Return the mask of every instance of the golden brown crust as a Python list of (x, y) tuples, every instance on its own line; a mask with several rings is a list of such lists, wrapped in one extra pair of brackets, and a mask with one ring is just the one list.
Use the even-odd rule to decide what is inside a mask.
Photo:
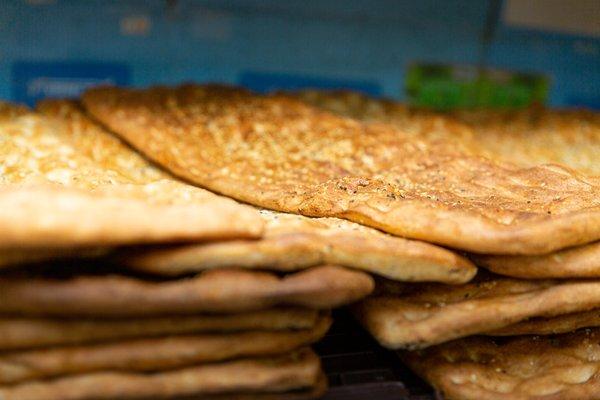
[(122, 276), (79, 277), (68, 280), (58, 280), (8, 277), (0, 279), (0, 313), (65, 316), (135, 316), (201, 313), (231, 313), (264, 309), (280, 305), (291, 305), (322, 309), (328, 309), (357, 301), (370, 293), (374, 286), (372, 278), (366, 274), (334, 266), (322, 266), (281, 277), (265, 272), (234, 270), (219, 270), (207, 271), (193, 278), (162, 282), (153, 282)]
[(550, 317), (590, 310), (600, 307), (600, 281), (574, 281), (524, 280), (496, 277), (492, 277), (478, 282), (469, 283), (464, 285), (450, 286), (439, 284), (402, 284), (390, 282), (380, 295), (367, 298), (355, 306), (354, 310), (360, 321), (381, 344), (391, 349), (408, 348), (422, 348), (466, 336), (493, 331), (535, 317)]
[(287, 391), (309, 389), (318, 384), (321, 374), (319, 359), (312, 351), (306, 348), (291, 354), (277, 357), (241, 360), (196, 366), (175, 370), (152, 373), (120, 372), (100, 372), (77, 375), (50, 380), (27, 382), (20, 384), (0, 387), (0, 399), (5, 400), (106, 400), (120, 398), (135, 399), (158, 398), (170, 398), (179, 396), (231, 394), (236, 395), (240, 393), (257, 394), (264, 393), (283, 394)]
[(117, 256), (116, 263), (142, 271), (161, 275), (174, 276), (210, 269), (223, 268), (265, 269), (284, 271), (293, 271), (323, 264), (338, 265), (365, 271), (392, 279), (406, 281), (437, 281), (454, 284), (467, 282), (476, 274), (476, 268), (466, 259), (448, 250), (426, 243), (395, 237), (361, 225), (337, 218), (310, 218), (298, 215), (261, 210), (266, 226), (264, 238), (256, 240), (244, 240), (213, 242), (189, 245), (127, 250)]
[(305, 308), (282, 307), (265, 310), (236, 314), (214, 315), (210, 314), (200, 315), (145, 318), (107, 319), (90, 318), (86, 319), (78, 319), (7, 317), (0, 318), (0, 347), (1, 351), (29, 348), (88, 343), (142, 337), (148, 338), (169, 335), (218, 332), (238, 332), (248, 330), (271, 330), (275, 331), (309, 329), (315, 326), (319, 315), (318, 311)]
[[(2, 170), (0, 177), (0, 247), (12, 250), (21, 248), (50, 247), (55, 248), (165, 242), (261, 236), (263, 223), (256, 210), (178, 181), (155, 168), (118, 139), (87, 120), (72, 102), (52, 101), (42, 106), (47, 115), (30, 112), (11, 113), (11, 118), (0, 121), (0, 162)], [(70, 117), (54, 115), (47, 109), (54, 107)]]
[(600, 398), (600, 330), (594, 329), (554, 336), (505, 338), (497, 340), (491, 338), (477, 337), (462, 339), (421, 351), (409, 353), (403, 353), (403, 357), (410, 367), (435, 387), (447, 400), (591, 400)]
[(145, 90), (106, 88), (91, 89), (83, 97), (83, 103), (91, 114), (149, 157), (176, 174), (217, 192), (267, 208), (313, 216), (339, 217), (375, 227), (390, 233), (481, 253), (520, 254), (540, 254), (600, 239), (600, 186), (597, 181), (558, 166), (543, 166), (525, 169), (509, 164), (501, 164), (452, 150), (451, 143), (431, 143), (406, 137), (388, 125), (366, 124), (324, 112), (284, 96), (259, 96), (234, 88), (186, 85), (175, 88), (158, 87)]
[(79, 374), (98, 371), (160, 371), (233, 359), (269, 356), (288, 353), (300, 347), (311, 344), (323, 337), (331, 324), (331, 317), (323, 316), (312, 329), (305, 330), (272, 332), (266, 331), (243, 332), (224, 334), (202, 334), (126, 340), (100, 344), (62, 347), (4, 353), (0, 354), (0, 385), (66, 375)]
[(533, 256), (510, 256), (488, 255), (472, 255), (473, 260), (479, 265), (495, 273), (511, 277), (536, 279), (549, 278), (600, 278), (600, 241), (585, 245), (566, 249), (545, 255)]

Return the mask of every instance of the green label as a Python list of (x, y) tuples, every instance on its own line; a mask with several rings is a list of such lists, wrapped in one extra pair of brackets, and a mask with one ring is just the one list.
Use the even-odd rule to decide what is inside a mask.
[(534, 103), (544, 104), (547, 100), (549, 89), (549, 80), (545, 75), (498, 70), (480, 69), (472, 66), (434, 65), (414, 64), (408, 70), (406, 88), (410, 103), (416, 106), (444, 110), (460, 108), (519, 108), (526, 107)]

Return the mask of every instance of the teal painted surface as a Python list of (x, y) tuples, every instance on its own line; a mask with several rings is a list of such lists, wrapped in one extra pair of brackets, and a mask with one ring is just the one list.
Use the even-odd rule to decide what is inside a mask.
[[(125, 66), (129, 71), (128, 83), (132, 85), (189, 81), (219, 81), (238, 83), (249, 74), (256, 74), (291, 77), (290, 86), (298, 85), (298, 81), (339, 83), (348, 86), (375, 85), (379, 94), (405, 99), (404, 84), (407, 68), (413, 62), (472, 64), (477, 62), (488, 2), (476, 0), (449, 1), (347, 0), (343, 2), (328, 0), (317, 1), (233, 0), (228, 1), (180, 0), (172, 7), (159, 0), (137, 1), (64, 0), (27, 2), (19, 0), (0, 0), (0, 98), (15, 98), (15, 81), (20, 73), (14, 68), (19, 62), (100, 63)], [(501, 24), (489, 53), (490, 66), (547, 72), (552, 78), (551, 103), (557, 105), (575, 104), (600, 107), (600, 42), (596, 39), (513, 30)], [(287, 82), (279, 80), (275, 83), (285, 87)]]

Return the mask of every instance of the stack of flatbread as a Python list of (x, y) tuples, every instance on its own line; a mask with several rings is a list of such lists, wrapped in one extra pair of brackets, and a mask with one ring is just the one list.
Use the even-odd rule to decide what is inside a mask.
[[(319, 93), (259, 95), (235, 87), (187, 85), (146, 89), (98, 88), (87, 91), (79, 101), (45, 101), (34, 111), (2, 102), (0, 111), (0, 400), (194, 397), (209, 398), (316, 398), (326, 387), (318, 358), (308, 347), (325, 334), (330, 324), (329, 310), (349, 303), (359, 320), (386, 347), (399, 350), (409, 364), (449, 398), (600, 398), (598, 351), (593, 341), (600, 331), (600, 181), (596, 174), (597, 118), (576, 113), (553, 114), (544, 111), (537, 120), (524, 118), (541, 143), (551, 125), (566, 138), (585, 136), (587, 160), (573, 165), (539, 164), (539, 160), (565, 163), (575, 157), (564, 155), (565, 143), (555, 144), (552, 151), (534, 152), (515, 131), (503, 137), (501, 122), (524, 119), (441, 115), (347, 93)], [(490, 132), (510, 144), (496, 148), (485, 132)], [(504, 155), (511, 146), (517, 149), (510, 159)]]
[[(36, 112), (8, 104), (0, 105), (0, 400), (58, 400), (164, 398), (191, 396), (202, 398), (269, 398), (298, 399), (318, 397), (327, 387), (318, 358), (308, 347), (325, 334), (331, 322), (328, 309), (361, 299), (373, 289), (372, 277), (331, 263), (316, 250), (296, 253), (300, 260), (274, 272), (262, 267), (261, 254), (268, 258), (284, 250), (286, 239), (264, 239), (267, 220), (258, 210), (182, 182), (155, 167), (120, 140), (89, 119), (75, 101), (50, 101), (40, 104)], [(417, 247), (414, 257), (409, 248), (390, 251), (407, 253), (402, 263), (390, 261), (389, 270), (407, 268), (407, 272), (423, 252), (431, 261), (431, 274), (441, 274), (450, 281), (467, 281), (474, 271), (472, 263), (443, 250), (430, 257), (428, 247)], [(196, 264), (165, 263), (166, 258), (181, 259), (183, 249), (197, 251)], [(373, 254), (388, 258), (389, 244), (380, 246)], [(249, 253), (256, 256), (254, 262), (243, 263)], [(252, 252), (255, 246), (274, 250)], [(314, 241), (309, 223), (307, 240)], [(296, 240), (293, 232), (288, 234), (290, 241)]]
[[(185, 182), (152, 163), (94, 119), (78, 101), (52, 100), (39, 103), (35, 111), (0, 102), (1, 165), (0, 186), (0, 371), (0, 398), (21, 400), (178, 397), (191, 395), (203, 398), (317, 398), (327, 387), (317, 356), (307, 347), (325, 334), (330, 324), (329, 309), (358, 301), (374, 289), (373, 274), (393, 281), (463, 283), (473, 278), (477, 269), (468, 258), (433, 244), (402, 238), (348, 220), (331, 217), (315, 218), (252, 207)], [(183, 130), (179, 140), (191, 150), (200, 145)], [(155, 149), (160, 152), (179, 151), (167, 139)], [(171, 121), (168, 126), (177, 128), (179, 121)], [(194, 162), (185, 167), (197, 171)]]
[[(551, 252), (525, 247), (521, 249), (488, 249), (467, 248), (473, 261), (490, 272), (480, 271), (477, 277), (467, 284), (452, 286), (441, 284), (404, 284), (381, 279), (378, 283), (377, 293), (354, 308), (359, 319), (384, 346), (394, 349), (421, 349), (400, 353), (406, 362), (449, 399), (600, 399), (600, 383), (598, 338), (600, 334), (600, 244), (594, 235), (584, 245), (559, 245)], [(525, 185), (554, 192), (556, 197), (543, 203), (550, 217), (555, 213), (550, 206), (552, 200), (579, 201), (587, 192), (596, 194), (580, 205), (598, 227), (598, 174), (600, 170), (600, 120), (597, 114), (580, 111), (553, 111), (536, 108), (513, 112), (469, 111), (449, 116), (422, 110), (415, 110), (393, 101), (373, 99), (356, 93), (307, 91), (297, 95), (306, 102), (339, 114), (370, 123), (386, 123), (400, 129), (404, 136), (454, 142), (466, 153), (483, 155), (501, 162), (508, 161), (530, 168), (515, 178), (513, 187)], [(510, 194), (502, 206), (515, 210), (517, 201), (522, 200), (527, 204), (535, 204), (535, 191), (511, 192), (498, 185), (498, 196)], [(553, 186), (549, 175), (537, 182), (527, 181), (527, 177), (542, 173), (541, 168), (561, 173), (565, 184), (573, 185), (572, 200), (567, 200), (567, 187)], [(574, 235), (589, 223), (583, 222), (557, 228)], [(572, 169), (556, 165), (532, 167), (541, 163), (565, 164)], [(553, 228), (550, 223), (546, 229), (551, 233)]]
[[(599, 326), (600, 294), (597, 259), (600, 236), (600, 180), (565, 165), (507, 161), (501, 156), (482, 153), (487, 141), (477, 139), (476, 126), (432, 113), (415, 113), (403, 107), (397, 123), (385, 116), (394, 112), (394, 104), (371, 102), (385, 118), (377, 119), (353, 103), (346, 110), (311, 106), (287, 94), (262, 96), (234, 87), (186, 85), (139, 90), (112, 88), (90, 89), (81, 100), (86, 113), (153, 161), (180, 178), (222, 195), (272, 211), (262, 213), (267, 222), (265, 237), (257, 242), (242, 241), (235, 249), (218, 246), (167, 247), (137, 258), (134, 252), (120, 254), (135, 271), (158, 274), (191, 272), (204, 268), (222, 268), (233, 258), (246, 269), (269, 268), (289, 271), (324, 262), (372, 273), (378, 282), (375, 294), (353, 306), (360, 321), (383, 345), (395, 349), (434, 349), (403, 354), (411, 365), (450, 398), (598, 398), (595, 350), (584, 354), (569, 335), (593, 338), (595, 333), (570, 333), (576, 329)], [(516, 343), (507, 345), (514, 354), (501, 359), (497, 336), (520, 335)], [(291, 219), (302, 225), (317, 223), (303, 239), (290, 238)], [(557, 340), (565, 354), (546, 364), (541, 354)], [(459, 338), (478, 334), (485, 335), (474, 342), (472, 355)], [(466, 254), (484, 268), (474, 279), (474, 267), (460, 254)], [(458, 339), (450, 350), (431, 346)], [(511, 370), (512, 356), (527, 359)], [(541, 344), (518, 354), (528, 341)], [(525, 380), (539, 378), (538, 383), (526, 388)], [(383, 245), (387, 241), (397, 241), (398, 245)]]

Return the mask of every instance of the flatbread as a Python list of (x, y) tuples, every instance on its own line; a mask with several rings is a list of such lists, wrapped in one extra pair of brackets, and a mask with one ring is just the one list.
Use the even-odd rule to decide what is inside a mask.
[(140, 271), (167, 276), (176, 276), (209, 269), (235, 267), (249, 269), (263, 269), (285, 271), (293, 271), (323, 264), (338, 265), (361, 270), (396, 280), (407, 281), (436, 281), (455, 284), (469, 281), (476, 274), (476, 268), (466, 259), (448, 250), (426, 243), (395, 237), (355, 223), (336, 218), (310, 218), (298, 215), (262, 210), (261, 214), (266, 222), (265, 236), (257, 240), (236, 240), (157, 248), (146, 248), (126, 251), (117, 257), (117, 263)]
[(473, 129), (477, 142), (482, 149), (484, 155), (531, 166), (542, 163), (556, 163), (565, 165), (591, 175), (600, 176), (600, 164), (598, 160), (600, 152), (600, 113), (582, 109), (560, 110), (535, 106), (527, 109), (514, 111), (490, 110), (462, 111), (453, 113), (456, 119), (465, 123)]
[(570, 246), (584, 244), (600, 239), (600, 182), (558, 166), (545, 166), (523, 169), (511, 164), (501, 164), (452, 150), (452, 146), (423, 141), (401, 135), (393, 127), (383, 124), (364, 124), (352, 119), (336, 116), (287, 97), (275, 95), (261, 96), (236, 88), (186, 85), (175, 88), (125, 89), (107, 87), (92, 89), (84, 94), (83, 102), (88, 112), (149, 157), (172, 172), (209, 189), (261, 207), (311, 216), (340, 217), (377, 228), (403, 237), (418, 239), (479, 253), (500, 254), (542, 254)]
[(536, 106), (521, 110), (460, 110), (450, 114), (436, 113), (428, 110), (413, 108), (393, 100), (374, 98), (356, 92), (307, 90), (302, 92), (291, 94), (308, 103), (335, 113), (368, 122), (381, 122), (391, 124), (399, 128), (405, 133), (419, 138), (450, 140), (464, 150), (490, 158), (512, 162), (524, 166), (533, 166), (550, 163), (562, 164), (589, 174), (600, 175), (600, 164), (598, 160), (600, 152), (600, 113), (584, 110), (564, 110), (550, 109)]
[(355, 314), (368, 331), (384, 346), (393, 349), (405, 348), (409, 349), (422, 348), (462, 337), (496, 330), (535, 317), (551, 317), (585, 311), (600, 307), (600, 281), (522, 280), (498, 277), (489, 277), (475, 282), (457, 286), (437, 284), (402, 284), (390, 282), (380, 295), (368, 298), (354, 306)]
[(281, 307), (271, 309), (237, 314), (215, 315), (201, 315), (141, 318), (111, 319), (72, 319), (9, 317), (0, 317), (0, 351), (72, 344), (93, 343), (97, 342), (133, 338), (213, 332), (236, 332), (248, 330), (300, 330), (313, 328), (318, 320), (319, 312), (310, 308)]
[(476, 263), (495, 273), (507, 276), (538, 279), (549, 278), (600, 278), (600, 241), (586, 245), (567, 249), (545, 255), (533, 256), (508, 256), (476, 255), (472, 256)]
[(389, 99), (371, 97), (361, 93), (344, 90), (326, 90), (308, 89), (295, 92), (283, 92), (282, 94), (296, 98), (308, 104), (339, 115), (352, 118), (367, 123), (378, 122), (392, 125), (400, 129), (402, 135), (407, 135), (416, 139), (426, 139), (432, 141), (449, 141), (463, 151), (476, 153), (480, 149), (475, 140), (476, 134), (472, 128), (447, 115), (424, 109), (420, 109)]
[(321, 377), (319, 358), (310, 349), (303, 349), (292, 354), (270, 358), (250, 359), (195, 366), (169, 371), (153, 373), (125, 372), (100, 372), (71, 376), (50, 380), (27, 382), (20, 384), (0, 387), (0, 399), (5, 400), (81, 400), (125, 399), (166, 398), (179, 396), (204, 395), (209, 396), (230, 393), (234, 395), (241, 393), (255, 394), (268, 393), (284, 393), (288, 391), (309, 389), (318, 384)]
[[(223, 238), (260, 236), (263, 229), (263, 223), (256, 211), (246, 207), (239, 209), (237, 204), (205, 192), (195, 196), (197, 202), (190, 201), (186, 204), (151, 203), (141, 197), (150, 199), (175, 189), (173, 182), (163, 181), (147, 185), (123, 185), (106, 190), (98, 188), (91, 192), (55, 185), (13, 186), (0, 185), (0, 246), (9, 249), (64, 248), (154, 243), (177, 242), (195, 240), (214, 240)], [(197, 190), (190, 187), (190, 192)]]
[(451, 400), (583, 400), (600, 399), (600, 344), (600, 330), (594, 329), (554, 336), (504, 338), (500, 340), (491, 338), (477, 337), (462, 339), (421, 351), (403, 354), (403, 358), (413, 369), (435, 387), (444, 399)]
[(256, 210), (198, 188), (179, 182), (153, 167), (144, 159), (114, 137), (101, 130), (77, 129), (77, 124), (65, 124), (56, 119), (29, 112), (7, 120), (0, 120), (0, 166), (0, 248), (7, 250), (46, 248), (63, 248), (235, 238), (260, 237), (264, 225)]
[(369, 275), (335, 266), (322, 266), (281, 277), (271, 273), (239, 270), (217, 270), (207, 271), (193, 278), (156, 282), (123, 276), (85, 276), (62, 280), (14, 277), (0, 278), (0, 313), (7, 313), (31, 315), (76, 316), (136, 316), (202, 313), (232, 313), (259, 310), (281, 305), (291, 305), (322, 309), (329, 309), (356, 301), (368, 295), (375, 285)]
[(54, 348), (4, 353), (0, 354), (0, 385), (59, 376), (100, 371), (158, 371), (240, 358), (260, 357), (288, 353), (302, 346), (311, 344), (323, 337), (331, 325), (331, 318), (323, 316), (312, 329), (292, 331), (259, 331), (230, 333), (185, 335), (166, 337), (133, 339), (108, 343)]
[(583, 328), (600, 327), (600, 309), (593, 309), (593, 310), (576, 313), (562, 315), (546, 318), (533, 318), (489, 332), (484, 333), (487, 335), (494, 336), (540, 335), (546, 335), (570, 332)]

